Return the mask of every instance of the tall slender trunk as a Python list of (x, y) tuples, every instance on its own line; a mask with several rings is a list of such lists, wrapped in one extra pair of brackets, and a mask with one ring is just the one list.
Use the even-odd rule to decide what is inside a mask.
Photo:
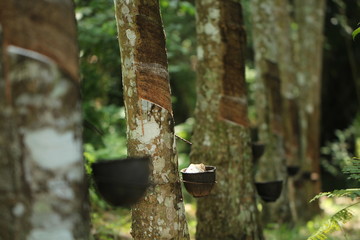
[[(300, 105), (301, 135), (301, 155), (302, 161), (301, 165), (303, 170), (310, 173), (310, 179), (307, 179), (299, 193), (299, 208), (302, 209), (315, 194), (319, 193), (321, 185), (320, 178), (320, 125), (320, 108), (321, 86), (322, 57), (323, 43), (323, 30), (325, 10), (325, 0), (312, 1), (310, 0), (301, 1), (297, 0), (295, 3), (295, 18), (299, 27), (297, 44), (295, 50), (296, 56), (295, 60), (298, 68), (297, 77), (298, 86), (301, 89), (299, 107)], [(311, 208), (304, 217), (308, 218), (312, 216), (319, 210), (317, 204), (310, 204)]]
[(206, 1), (202, 0), (196, 0), (197, 14), (198, 63), (197, 74), (197, 103), (195, 113), (196, 123), (192, 140), (193, 144), (191, 154), (191, 161), (197, 163), (201, 162), (208, 165), (213, 165), (217, 167), (217, 184), (210, 196), (198, 199), (197, 212), (197, 228), (196, 239), (263, 239), (256, 206), (249, 132), (247, 114), (247, 105), (244, 74), (245, 64), (244, 52), (246, 35), (243, 27), (242, 10), (239, 1), (223, 0)]
[[(312, 179), (296, 178), (298, 189), (294, 189), (294, 179), (289, 179), (288, 185), (291, 213), (296, 222), (300, 211), (303, 218), (307, 219), (315, 213), (318, 206), (314, 204), (307, 208), (308, 201), (320, 190), (319, 137), (321, 70), (322, 60), (322, 35), (325, 1), (295, 1), (293, 7), (295, 14), (293, 19), (290, 15), (288, 2), (284, 0), (276, 1), (265, 1), (253, 2), (254, 14), (254, 40), (258, 65), (262, 71), (267, 71), (266, 63), (260, 63), (267, 60), (274, 61), (279, 65), (281, 84), (283, 130), (286, 162), (289, 165), (300, 165), (305, 177), (310, 173)], [(262, 13), (265, 14), (261, 20)]]
[[(290, 5), (288, 0), (279, 0), (275, 3), (279, 6), (276, 12), (278, 21), (276, 23), (278, 27), (277, 40), (278, 38), (279, 52), (278, 58), (281, 80), (281, 89), (283, 113), (284, 146), (286, 165), (293, 167), (300, 167), (301, 158), (300, 155), (300, 140), (299, 97), (300, 91), (296, 79), (297, 67), (295, 63), (294, 51), (296, 40), (296, 30), (291, 25), (293, 20), (290, 16)], [(287, 180), (287, 186), (289, 203), (293, 222), (297, 222), (299, 217), (299, 210), (304, 211), (296, 207), (296, 199), (295, 178), (290, 176)], [(294, 176), (298, 179), (299, 175)]]
[(133, 156), (141, 156), (146, 155), (151, 156), (151, 165), (152, 173), (150, 177), (152, 184), (147, 191), (146, 195), (132, 209), (132, 236), (136, 239), (189, 239), (179, 176), (174, 135), (174, 124), (170, 96), (169, 77), (167, 67), (167, 58), (165, 48), (165, 41), (158, 0), (140, 0), (128, 1), (116, 0), (115, 4), (119, 41), (121, 51), (123, 84), (127, 121), (128, 155)]
[(0, 167), (0, 239), (32, 240), (61, 239), (88, 239), (89, 227), (88, 221), (87, 186), (85, 182), (82, 155), (82, 127), (78, 74), (76, 35), (76, 26), (72, 1), (24, 1), (2, 0), (0, 4), (0, 45), (1, 49), (0, 96)]
[(295, 55), (294, 51), (296, 40), (296, 30), (290, 25), (294, 22), (290, 15), (290, 6), (287, 0), (277, 0), (276, 3), (278, 7), (276, 11), (277, 19), (276, 24), (278, 28), (276, 33), (277, 43), (279, 47), (278, 50), (278, 58), (281, 82), (281, 92), (283, 104), (282, 103), (283, 111), (283, 118), (285, 157), (287, 165), (294, 166), (298, 166), (300, 163), (300, 135), (299, 104), (298, 102), (300, 91), (298, 87), (296, 79), (297, 67), (295, 63)]
[(265, 100), (261, 101), (257, 101), (259, 133), (261, 139), (266, 145), (265, 155), (259, 160), (258, 167), (258, 171), (255, 178), (257, 180), (265, 181), (284, 180), (284, 185), (283, 190), (279, 199), (274, 204), (265, 204), (263, 210), (263, 220), (266, 222), (283, 222), (288, 221), (291, 217), (287, 186), (286, 160), (285, 157), (285, 137), (283, 99), (281, 92), (282, 82), (279, 59), (280, 51), (281, 46), (278, 39), (282, 37), (279, 24), (282, 20), (278, 13), (284, 6), (280, 5), (281, 0), (275, 1), (267, 0), (263, 1), (252, 1), (252, 6), (253, 33), (256, 67), (261, 91), (257, 95), (264, 95)]

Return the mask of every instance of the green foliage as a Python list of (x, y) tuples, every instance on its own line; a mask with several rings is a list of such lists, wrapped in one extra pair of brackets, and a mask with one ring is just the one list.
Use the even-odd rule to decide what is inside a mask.
[[(104, 135), (100, 136), (95, 134), (91, 135), (96, 138), (101, 138), (102, 145), (98, 146), (90, 141), (84, 143), (84, 147), (85, 153), (88, 159), (118, 158), (125, 157), (127, 152), (126, 147), (126, 131), (125, 112), (124, 107), (118, 107), (114, 105), (110, 105), (108, 106), (104, 106), (96, 111), (98, 118), (102, 120), (99, 126), (104, 130)], [(91, 158), (88, 157), (91, 156)]]
[(354, 179), (360, 182), (360, 159), (358, 158), (354, 158), (352, 162), (352, 165), (346, 166), (344, 167), (343, 172), (347, 174), (349, 174), (349, 178)]
[(104, 210), (102, 209), (93, 209), (91, 216), (91, 231), (94, 239), (99, 240), (111, 240), (130, 239), (130, 235), (131, 217), (130, 210), (122, 208), (109, 208)]
[[(317, 231), (322, 225), (326, 224), (329, 220), (328, 221), (329, 216), (325, 214), (326, 215), (319, 215), (315, 217), (306, 223), (299, 221), (293, 224), (280, 223), (276, 223), (268, 224), (264, 227), (264, 235), (265, 239), (274, 240), (302, 240), (307, 239), (308, 233)], [(347, 233), (347, 240), (358, 240), (359, 231), (352, 231)], [(326, 204), (327, 202), (327, 207), (332, 208), (336, 207), (334, 204), (334, 200), (327, 199)], [(343, 236), (332, 236), (327, 239), (332, 240), (344, 240)], [(354, 216), (356, 213), (354, 210)]]
[(245, 68), (245, 73), (248, 99), (248, 116), (250, 121), (253, 125), (257, 125), (257, 119), (258, 119), (256, 106), (255, 103), (257, 98), (257, 94), (260, 88), (262, 87), (258, 80), (257, 82), (256, 79), (256, 72), (254, 68), (249, 68), (251, 67), (247, 66)]
[(196, 45), (195, 16), (195, 7), (192, 2), (175, 0), (160, 0), (161, 11), (166, 35), (166, 45), (169, 65), (168, 69), (169, 71), (175, 120), (178, 123), (182, 122), (191, 117), (195, 104), (195, 85)]
[(265, 239), (288, 240), (303, 240), (305, 236), (304, 235), (301, 230), (302, 226), (290, 226), (286, 224), (268, 224), (264, 229), (264, 231)]
[[(91, 164), (102, 159), (113, 159), (126, 157), (127, 153), (126, 143), (125, 124), (125, 118), (124, 107), (120, 107), (113, 105), (109, 105), (98, 109), (94, 112), (97, 114), (97, 118), (102, 120), (99, 125), (104, 130), (104, 134), (101, 136), (90, 131), (92, 138), (85, 138), (84, 147), (85, 168), (90, 180), (89, 197), (93, 207), (102, 209), (106, 209), (110, 206), (99, 196), (98, 196), (94, 188), (91, 177)], [(101, 145), (96, 144), (101, 141)]]
[(359, 197), (360, 197), (360, 188), (356, 188), (352, 189), (347, 189), (335, 190), (331, 192), (324, 192), (317, 195), (312, 199), (309, 201), (312, 202), (320, 198), (325, 196), (330, 198), (335, 197), (347, 197), (352, 199), (353, 200)]
[[(342, 209), (336, 213), (332, 216), (330, 218), (326, 223), (322, 225), (318, 231), (308, 238), (308, 240), (323, 240), (328, 238), (328, 235), (336, 231), (340, 230), (342, 225), (348, 222), (353, 218), (353, 214), (348, 209), (360, 203), (358, 200), (357, 202), (346, 207)], [(327, 192), (321, 193), (314, 197), (311, 202), (319, 198), (324, 196), (329, 197), (347, 197), (352, 199), (352, 200), (360, 198), (360, 187), (355, 189), (347, 189), (335, 190), (331, 192)], [(352, 165), (344, 167), (343, 172), (350, 174), (350, 177), (359, 181), (360, 183), (360, 167), (359, 158), (355, 158), (351, 161)]]
[[(114, 18), (114, 3), (110, 0), (75, 0), (76, 8), (76, 16), (78, 27), (78, 37), (80, 57), (81, 87), (83, 104), (82, 105), (84, 119), (91, 123), (107, 135), (110, 127), (114, 122), (114, 116), (109, 116), (112, 114), (117, 114), (115, 109), (123, 106), (122, 95), (121, 78), (120, 57), (117, 36), (116, 22)], [(95, 149), (104, 147), (104, 139), (90, 128), (85, 127), (83, 134), (84, 143), (93, 145)], [(125, 133), (125, 130), (118, 130), (124, 127), (121, 122), (116, 122), (116, 127), (120, 135)]]
[[(190, 144), (179, 139), (177, 139), (177, 148), (178, 154), (179, 170), (188, 166), (190, 162), (189, 156), (190, 152), (191, 148), (190, 150), (191, 145)], [(190, 140), (192, 133), (194, 122), (195, 122), (194, 118), (188, 118), (184, 123), (176, 125), (175, 128), (175, 134), (180, 137), (187, 140)]]
[(308, 240), (324, 240), (328, 238), (328, 235), (332, 233), (341, 229), (342, 224), (343, 224), (349, 221), (353, 218), (353, 215), (348, 209), (350, 206), (341, 210), (335, 214), (324, 224), (322, 226), (317, 232), (308, 238)]
[(352, 32), (352, 37), (354, 41), (356, 37), (360, 32), (360, 27), (359, 27)]
[(358, 121), (354, 121), (354, 122), (351, 126), (344, 130), (336, 130), (335, 132), (336, 140), (329, 142), (321, 149), (321, 153), (328, 158), (322, 158), (321, 163), (325, 170), (334, 176), (341, 174), (341, 169), (342, 169), (351, 162), (352, 156), (353, 158), (353, 153), (350, 152), (351, 144), (350, 144), (356, 133), (356, 128), (355, 123)]
[[(122, 106), (121, 74), (119, 49), (118, 45), (116, 23), (114, 19), (114, 10), (113, 1), (105, 0), (92, 0), (88, 1), (82, 0), (77, 0), (76, 14), (78, 22), (78, 36), (80, 55), (80, 67), (82, 84), (83, 100), (85, 102), (97, 101), (97, 104), (105, 105), (110, 103)], [(91, 107), (91, 105), (87, 105), (84, 107)]]

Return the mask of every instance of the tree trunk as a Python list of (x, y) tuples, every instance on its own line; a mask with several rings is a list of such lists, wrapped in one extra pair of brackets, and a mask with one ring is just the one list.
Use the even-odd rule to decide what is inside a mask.
[(0, 4), (0, 44), (1, 48), (0, 95), (0, 157), (0, 239), (32, 240), (65, 239), (88, 239), (89, 228), (88, 219), (87, 186), (85, 182), (82, 155), (82, 123), (78, 74), (78, 58), (76, 40), (76, 26), (72, 1), (24, 1), (2, 0)]
[[(301, 140), (302, 138), (301, 147), (302, 170), (306, 173), (310, 173), (310, 179), (307, 177), (303, 182), (302, 188), (298, 193), (298, 209), (304, 209), (305, 205), (308, 206), (308, 201), (315, 195), (320, 192), (321, 185), (320, 178), (320, 125), (320, 108), (321, 86), (322, 57), (323, 43), (323, 27), (325, 11), (325, 0), (311, 1), (313, 0), (297, 1), (295, 3), (295, 18), (299, 27), (297, 44), (295, 49), (297, 58), (295, 60), (298, 68), (297, 77), (298, 85), (301, 90), (300, 95), (300, 100)], [(305, 220), (311, 218), (319, 209), (317, 204), (311, 204), (309, 210), (304, 213)]]
[(197, 207), (197, 228), (196, 239), (204, 239), (208, 240), (215, 239), (263, 239), (261, 227), (259, 226), (258, 215), (255, 198), (255, 193), (250, 145), (249, 123), (247, 117), (247, 105), (244, 74), (245, 64), (244, 50), (245, 46), (245, 32), (243, 27), (242, 12), (241, 6), (238, 1), (222, 0), (210, 1), (196, 0), (197, 14), (198, 61), (197, 78), (197, 103), (195, 113), (196, 124), (194, 130), (191, 162), (217, 166), (217, 183), (210, 196), (199, 199)]
[[(278, 7), (276, 12), (278, 21), (276, 23), (278, 27), (277, 37), (279, 47), (280, 45), (278, 58), (281, 80), (281, 89), (283, 113), (284, 146), (286, 165), (294, 167), (300, 167), (300, 141), (299, 96), (300, 90), (298, 87), (296, 80), (296, 75), (297, 67), (295, 63), (294, 52), (294, 47), (296, 40), (293, 36), (295, 31), (291, 27), (292, 20), (290, 16), (290, 6), (288, 0), (278, 0), (276, 2)], [(287, 186), (289, 203), (293, 222), (297, 223), (299, 214), (298, 210), (304, 211), (296, 208), (296, 191), (294, 183), (295, 178), (290, 176), (287, 180)], [(298, 178), (299, 174), (294, 177)]]
[(150, 177), (152, 184), (147, 191), (146, 195), (132, 209), (132, 236), (136, 239), (189, 239), (179, 176), (174, 135), (174, 124), (170, 96), (169, 78), (167, 68), (167, 58), (165, 48), (165, 38), (163, 30), (158, 1), (154, 0), (141, 0), (127, 1), (117, 0), (115, 4), (119, 41), (121, 52), (124, 96), (127, 120), (128, 155), (133, 156), (151, 156), (152, 173)]
[[(258, 65), (262, 71), (267, 71), (266, 57), (277, 64), (280, 71), (281, 87), (283, 131), (286, 161), (287, 165), (301, 166), (302, 174), (288, 180), (288, 186), (291, 212), (294, 220), (298, 218), (308, 219), (318, 211), (318, 205), (314, 204), (308, 205), (309, 200), (320, 191), (319, 162), (319, 139), (320, 93), (322, 54), (322, 35), (325, 1), (295, 1), (293, 8), (295, 12), (295, 18), (291, 18), (287, 1), (283, 0), (269, 1), (253, 2), (253, 6), (256, 10), (253, 15), (254, 23), (254, 41)], [(301, 177), (310, 175), (313, 179)], [(263, 64), (261, 58), (265, 58)]]
[(260, 101), (256, 101), (258, 113), (258, 118), (260, 138), (266, 145), (266, 150), (264, 156), (259, 160), (257, 173), (255, 179), (265, 181), (284, 180), (284, 185), (282, 193), (279, 199), (273, 204), (265, 204), (263, 210), (263, 218), (264, 222), (288, 222), (291, 218), (290, 206), (287, 188), (287, 180), (285, 152), (285, 135), (286, 130), (284, 122), (288, 122), (293, 119), (285, 120), (286, 115), (284, 115), (288, 109), (284, 107), (282, 92), (283, 79), (280, 71), (281, 65), (279, 60), (281, 52), (280, 38), (290, 39), (286, 36), (282, 35), (282, 29), (280, 24), (285, 19), (282, 19), (280, 13), (284, 7), (282, 0), (273, 1), (269, 0), (261, 1), (251, 1), (253, 28), (252, 28), (254, 43), (255, 61), (258, 78), (260, 81), (259, 95), (258, 99), (265, 98), (265, 100)]

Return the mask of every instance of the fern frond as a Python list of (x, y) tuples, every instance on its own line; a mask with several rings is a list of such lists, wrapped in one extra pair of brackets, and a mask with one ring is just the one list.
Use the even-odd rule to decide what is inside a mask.
[(347, 174), (350, 174), (349, 178), (351, 178), (360, 181), (360, 158), (353, 158), (351, 162), (351, 165), (347, 166), (346, 165), (343, 169), (343, 172)]
[(353, 214), (349, 211), (349, 207), (354, 206), (352, 205), (341, 210), (332, 216), (326, 223), (321, 226), (319, 230), (308, 238), (307, 240), (324, 240), (328, 238), (328, 235), (332, 233), (341, 229), (341, 225), (345, 224), (353, 218)]
[(355, 188), (351, 189), (347, 189), (335, 190), (331, 192), (323, 192), (317, 195), (312, 199), (309, 201), (312, 202), (324, 196), (331, 198), (334, 197), (348, 197), (352, 199), (353, 200), (356, 198), (360, 197), (360, 188)]
[[(351, 220), (353, 215), (349, 210), (349, 208), (355, 205), (360, 203), (359, 201), (346, 207), (339, 211), (330, 218), (326, 223), (321, 226), (319, 230), (306, 240), (323, 240), (327, 239), (328, 235), (336, 231), (341, 229), (341, 225)], [(314, 201), (319, 198), (324, 196), (329, 197), (348, 197), (352, 199), (359, 198), (360, 196), (360, 188), (356, 188), (354, 189), (347, 189), (335, 190), (331, 192), (327, 192), (321, 193), (315, 196), (310, 202)], [(351, 161), (351, 165), (344, 167), (343, 170), (344, 173), (350, 174), (349, 178), (351, 178), (360, 181), (360, 158), (353, 158)]]

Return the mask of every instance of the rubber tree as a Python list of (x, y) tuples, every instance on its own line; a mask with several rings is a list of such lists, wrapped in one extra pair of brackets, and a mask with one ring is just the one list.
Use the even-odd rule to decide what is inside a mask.
[[(280, 79), (281, 99), (283, 128), (285, 158), (287, 165), (301, 166), (301, 173), (294, 178), (289, 178), (288, 186), (291, 214), (295, 222), (298, 218), (308, 219), (319, 210), (317, 204), (308, 205), (308, 201), (320, 190), (319, 138), (320, 96), (323, 34), (322, 36), (325, 1), (296, 1), (291, 4), (286, 0), (252, 2), (253, 14), (252, 14), (254, 29), (254, 46), (258, 61), (266, 61), (266, 54), (273, 54), (273, 59), (278, 65)], [(267, 71), (267, 64), (258, 64), (258, 71)]]
[(121, 56), (123, 86), (127, 123), (128, 156), (151, 156), (151, 173), (150, 179), (152, 183), (145, 195), (140, 201), (132, 207), (132, 235), (134, 239), (189, 239), (181, 188), (179, 177), (174, 134), (174, 123), (170, 96), (169, 77), (167, 66), (167, 57), (165, 47), (165, 39), (159, 7), (159, 2), (155, 0), (133, 0), (127, 1), (115, 0), (116, 19), (118, 28), (118, 34)]
[[(288, 0), (279, 0), (274, 3), (276, 6), (276, 14), (277, 18), (276, 25), (278, 29), (277, 32), (277, 36), (278, 45), (281, 46), (278, 50), (278, 60), (280, 73), (281, 85), (282, 109), (284, 141), (284, 146), (286, 166), (299, 167), (301, 163), (300, 142), (300, 137), (299, 98), (300, 90), (298, 87), (296, 79), (297, 67), (295, 63), (294, 43), (296, 42), (296, 34), (294, 34), (295, 29), (291, 25), (293, 21), (290, 16), (289, 8), (291, 10)], [(295, 177), (287, 177), (287, 187), (289, 203), (293, 223), (298, 221), (299, 210), (296, 206), (295, 183)]]
[(283, 99), (281, 90), (282, 86), (279, 57), (281, 45), (279, 39), (283, 37), (280, 24), (283, 20), (280, 14), (284, 5), (282, 0), (272, 1), (271, 0), (259, 1), (251, 1), (252, 19), (253, 26), (252, 30), (254, 51), (258, 85), (257, 92), (257, 99), (256, 103), (258, 119), (257, 119), (260, 138), (266, 145), (266, 149), (263, 157), (259, 159), (255, 180), (260, 181), (265, 181), (284, 180), (283, 189), (280, 197), (274, 204), (263, 204), (263, 220), (266, 222), (285, 222), (291, 219), (290, 205), (288, 197), (285, 151), (285, 136)]
[(73, 2), (69, 0), (61, 1), (46, 1), (42, 0), (26, 1), (2, 0), (0, 4), (0, 105), (1, 109), (0, 118), (0, 239), (32, 240), (63, 239), (88, 239), (89, 227), (87, 192), (82, 155), (82, 123), (78, 71), (78, 54), (76, 40), (76, 26)]
[(196, 0), (197, 16), (196, 22), (198, 47), (197, 52), (197, 101), (195, 111), (195, 118), (196, 122), (192, 139), (191, 162), (217, 166), (217, 184), (209, 196), (197, 200), (197, 218), (196, 239), (263, 239), (262, 232), (259, 222), (255, 198), (255, 188), (253, 182), (253, 173), (252, 158), (250, 146), (250, 136), (249, 123), (247, 115), (247, 99), (245, 85), (245, 58), (244, 53), (246, 34), (243, 26), (242, 9), (239, 1), (223, 0)]
[[(322, 59), (323, 45), (324, 36), (323, 38), (324, 19), (326, 2), (325, 0), (313, 1), (309, 0), (303, 1), (296, 0), (294, 3), (295, 20), (298, 26), (297, 37), (298, 38), (295, 47), (295, 61), (298, 70), (296, 74), (297, 84), (301, 90), (299, 94), (299, 103), (300, 111), (299, 111), (301, 135), (301, 167), (307, 177), (302, 185), (302, 188), (297, 191), (299, 200), (297, 204), (299, 211), (308, 205), (308, 201), (315, 195), (320, 192), (321, 183), (320, 178), (320, 113)], [(308, 219), (320, 210), (317, 204), (311, 204), (309, 210), (304, 213), (304, 217)]]

